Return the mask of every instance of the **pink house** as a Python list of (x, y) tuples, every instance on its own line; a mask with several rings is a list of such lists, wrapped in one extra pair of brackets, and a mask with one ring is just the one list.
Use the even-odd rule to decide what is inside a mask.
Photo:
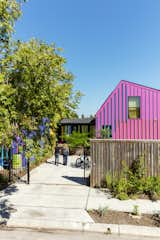
[(160, 139), (160, 90), (123, 80), (121, 80), (117, 86), (108, 97), (96, 114), (96, 127), (97, 137), (99, 137), (99, 133), (102, 128), (106, 128), (110, 129), (110, 136), (114, 139)]

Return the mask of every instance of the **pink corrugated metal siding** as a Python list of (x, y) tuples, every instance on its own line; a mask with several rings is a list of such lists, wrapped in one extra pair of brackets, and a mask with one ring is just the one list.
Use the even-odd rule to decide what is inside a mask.
[[(147, 87), (126, 81), (122, 80), (101, 107), (98, 111), (96, 115), (96, 123), (97, 137), (99, 136), (100, 128), (104, 125), (112, 125), (112, 138), (115, 139), (160, 139), (160, 91), (152, 88)], [(128, 96), (140, 96), (140, 119), (128, 119)]]

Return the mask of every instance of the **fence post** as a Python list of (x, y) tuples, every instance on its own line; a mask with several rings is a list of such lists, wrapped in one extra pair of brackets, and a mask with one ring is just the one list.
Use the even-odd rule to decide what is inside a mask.
[(92, 160), (91, 179), (91, 186), (100, 186), (104, 179), (106, 172), (111, 173), (114, 177), (118, 172), (118, 176), (120, 176), (122, 165), (123, 160), (128, 167), (129, 167), (134, 160), (138, 160), (141, 156), (145, 155), (144, 161), (145, 167), (147, 170), (147, 176), (156, 176), (160, 175), (160, 166), (159, 168), (160, 160), (160, 139), (156, 140), (148, 139), (150, 140), (130, 139), (126, 140), (116, 139), (118, 140), (112, 139), (91, 139), (91, 156)]
[(30, 162), (28, 157), (27, 160), (27, 184), (30, 184)]
[(12, 150), (10, 147), (8, 154), (8, 159), (9, 167), (8, 165), (9, 169), (9, 182), (13, 181), (12, 180)]
[(11, 169), (12, 162), (11, 164), (11, 158), (9, 158), (9, 181), (10, 183), (12, 179), (11, 178), (11, 171), (12, 167)]
[(83, 147), (84, 160), (84, 184), (85, 182), (85, 147)]

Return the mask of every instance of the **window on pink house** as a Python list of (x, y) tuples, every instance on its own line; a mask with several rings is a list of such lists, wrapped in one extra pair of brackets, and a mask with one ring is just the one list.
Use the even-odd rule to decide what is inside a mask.
[(137, 97), (128, 97), (128, 118), (131, 119), (139, 119), (140, 117), (140, 97), (136, 96)]
[(110, 125), (103, 125), (101, 129), (101, 134), (102, 136), (100, 137), (105, 138), (112, 138), (112, 126)]

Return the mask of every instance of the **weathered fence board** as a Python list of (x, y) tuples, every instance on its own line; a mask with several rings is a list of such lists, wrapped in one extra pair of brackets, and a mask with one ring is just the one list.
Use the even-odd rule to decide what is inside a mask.
[(144, 165), (148, 176), (156, 176), (160, 175), (160, 140), (123, 140), (101, 139), (91, 139), (91, 156), (92, 164), (91, 177), (90, 182), (92, 187), (98, 187), (103, 185), (105, 181), (106, 173), (110, 173), (114, 176), (118, 174), (119, 177), (122, 167), (122, 161), (124, 161), (128, 167), (133, 161), (138, 159), (143, 156), (144, 161)]

